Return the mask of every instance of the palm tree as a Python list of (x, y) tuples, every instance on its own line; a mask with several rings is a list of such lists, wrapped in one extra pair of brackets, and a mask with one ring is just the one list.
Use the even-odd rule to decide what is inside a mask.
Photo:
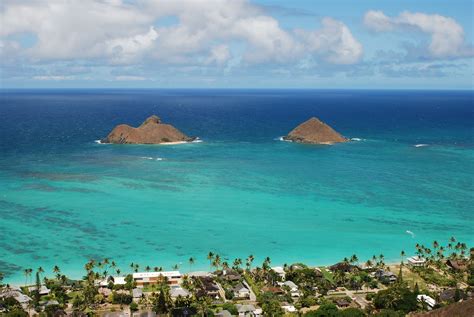
[(177, 264), (176, 263), (173, 267), (174, 270), (178, 270), (179, 269), (179, 265)]
[(229, 265), (227, 261), (224, 261), (222, 264), (222, 268), (225, 270), (229, 269)]
[(367, 260), (365, 264), (366, 268), (368, 268), (372, 267), (373, 264), (371, 260), (369, 260), (371, 259)]
[(189, 265), (189, 269), (191, 272), (192, 264), (193, 266), (195, 262), (195, 258), (194, 257), (190, 257), (188, 261)]
[(240, 267), (242, 263), (242, 259), (238, 258), (236, 258), (233, 262), (234, 269), (238, 269), (236, 270), (240, 269)]
[(30, 269), (24, 269), (25, 281), (25, 288), (27, 285), (28, 277), (30, 273), (29, 270)]
[(219, 268), (221, 264), (221, 259), (219, 255), (217, 253), (214, 258), (214, 260), (211, 265), (212, 266), (216, 267), (216, 269), (220, 269)]
[(210, 265), (210, 270), (212, 270), (212, 264), (214, 256), (214, 253), (210, 251), (207, 256), (208, 261), (209, 259)]
[(248, 256), (246, 260), (246, 265), (248, 270), (251, 271), (251, 267), (254, 260), (254, 256), (252, 254)]
[(145, 269), (146, 272), (149, 272), (151, 269), (151, 267), (147, 265)]
[(120, 276), (121, 271), (118, 267), (116, 270), (117, 275)]
[(401, 258), (401, 265), (403, 265), (405, 255), (406, 255), (404, 250), (402, 250), (400, 254)]

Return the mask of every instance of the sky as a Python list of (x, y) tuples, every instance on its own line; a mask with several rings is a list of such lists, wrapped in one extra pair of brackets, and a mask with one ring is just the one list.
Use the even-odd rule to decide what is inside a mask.
[(0, 88), (286, 88), (341, 89), (473, 89), (474, 56), (473, 37), (473, 0), (287, 0), (68, 0), (0, 0)]

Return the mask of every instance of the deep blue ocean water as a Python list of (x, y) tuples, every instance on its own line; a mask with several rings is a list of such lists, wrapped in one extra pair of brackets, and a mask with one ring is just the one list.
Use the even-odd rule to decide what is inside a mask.
[[(452, 235), (472, 246), (474, 239), (474, 164), (474, 112), (473, 91), (204, 90), (2, 90), (0, 101), (0, 271), (6, 273), (8, 281), (21, 282), (23, 268), (43, 266), (49, 271), (55, 264), (74, 277), (79, 277), (84, 263), (90, 258), (114, 258), (125, 272), (130, 262), (170, 269), (173, 264), (180, 264), (182, 271), (208, 268), (206, 254), (212, 250), (231, 262), (235, 257), (256, 256), (257, 262), (269, 255), (275, 265), (302, 261), (311, 264), (329, 264), (356, 253), (362, 261), (382, 252), (388, 260), (398, 260), (401, 249), (411, 255), (416, 243), (444, 242)], [(198, 136), (205, 142), (171, 146), (149, 145), (103, 145), (95, 143), (119, 123), (138, 125), (153, 113), (191, 136)], [(280, 137), (311, 116), (317, 116), (347, 137), (362, 140), (330, 146), (311, 146), (278, 141)], [(193, 255), (198, 262), (190, 269), (186, 260)]]

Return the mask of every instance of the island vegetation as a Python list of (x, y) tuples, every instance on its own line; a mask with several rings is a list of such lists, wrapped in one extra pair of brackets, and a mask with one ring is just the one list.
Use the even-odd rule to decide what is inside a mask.
[[(127, 268), (121, 268), (111, 259), (92, 259), (85, 264), (83, 278), (77, 280), (68, 278), (57, 265), (48, 271), (43, 268), (24, 268), (24, 285), (14, 286), (3, 283), (4, 275), (0, 273), (0, 315), (8, 317), (17, 316), (94, 316), (114, 313), (136, 315), (148, 313), (164, 316), (304, 316), (312, 317), (335, 316), (430, 316), (430, 312), (441, 312), (435, 316), (454, 316), (453, 311), (460, 316), (468, 316), (474, 308), (473, 290), (474, 284), (474, 248), (468, 249), (466, 244), (458, 241), (453, 237), (444, 245), (434, 241), (431, 246), (416, 244), (414, 256), (408, 257), (404, 251), (400, 251), (400, 262), (387, 264), (382, 253), (363, 261), (355, 254), (329, 267), (315, 267), (300, 263), (272, 266), (272, 260), (267, 256), (258, 266), (255, 256), (251, 255), (244, 259), (238, 258), (231, 261), (212, 251), (205, 255), (210, 267), (209, 272), (191, 272), (196, 260), (193, 256), (188, 259), (189, 272), (183, 275), (179, 271), (179, 265), (172, 266), (172, 271), (164, 271), (163, 267), (131, 263)], [(443, 310), (452, 315), (442, 315)]]

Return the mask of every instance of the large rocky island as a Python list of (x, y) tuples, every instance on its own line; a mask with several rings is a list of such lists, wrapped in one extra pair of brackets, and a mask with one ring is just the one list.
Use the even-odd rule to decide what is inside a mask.
[(162, 123), (160, 117), (153, 115), (148, 118), (137, 128), (132, 127), (126, 124), (121, 124), (115, 127), (106, 138), (102, 139), (100, 143), (131, 144), (160, 144), (181, 143), (194, 141), (196, 138), (189, 137), (171, 125)]
[(301, 143), (314, 144), (330, 144), (344, 142), (349, 141), (329, 126), (317, 118), (313, 117), (308, 120), (302, 123), (292, 130), (287, 136), (283, 137), (284, 140), (289, 141)]

